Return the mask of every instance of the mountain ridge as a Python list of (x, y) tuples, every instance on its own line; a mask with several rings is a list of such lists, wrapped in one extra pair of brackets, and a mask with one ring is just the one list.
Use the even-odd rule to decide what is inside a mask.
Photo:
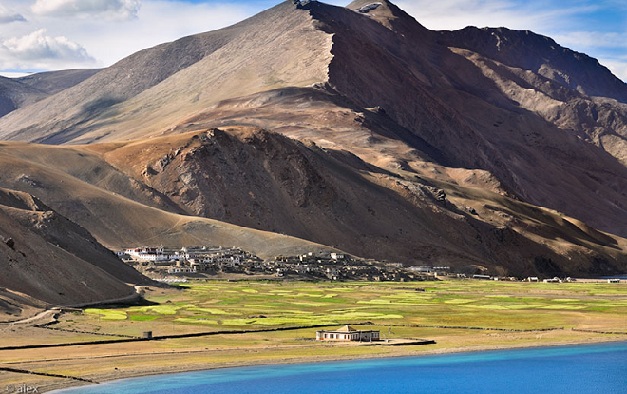
[[(401, 260), (406, 264), (481, 265), (505, 274), (596, 275), (625, 270), (627, 225), (626, 105), (622, 104), (624, 85), (594, 61), (558, 46), (550, 39), (529, 32), (470, 28), (455, 32), (430, 31), (389, 1), (360, 13), (370, 2), (354, 1), (346, 9), (313, 1), (299, 8), (287, 1), (229, 28), (187, 37), (137, 53), (75, 85), (0, 118), (0, 138), (43, 142), (51, 146), (10, 143), (0, 144), (0, 160), (6, 167), (0, 186), (27, 191), (90, 231), (103, 244), (114, 246), (169, 240), (175, 245), (200, 239), (227, 239), (269, 256), (282, 248), (296, 252), (326, 245), (363, 257)], [(540, 53), (525, 64), (524, 53)], [(587, 69), (580, 73), (575, 66), (579, 60)]]

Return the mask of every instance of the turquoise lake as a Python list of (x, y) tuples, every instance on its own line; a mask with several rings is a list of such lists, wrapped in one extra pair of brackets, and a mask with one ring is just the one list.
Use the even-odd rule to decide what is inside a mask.
[(70, 394), (87, 393), (92, 394), (113, 393), (117, 394), (154, 393), (296, 393), (300, 394), (340, 393), (344, 394), (385, 393), (592, 393), (627, 393), (627, 342), (608, 344), (538, 348), (412, 357), (304, 364), (261, 366), (221, 369), (129, 379), (56, 392)]

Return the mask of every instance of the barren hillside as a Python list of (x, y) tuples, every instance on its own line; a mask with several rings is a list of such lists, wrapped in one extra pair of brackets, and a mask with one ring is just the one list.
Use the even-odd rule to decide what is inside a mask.
[(209, 219), (179, 214), (186, 212), (167, 197), (132, 177), (126, 175), (110, 165), (100, 155), (121, 145), (93, 145), (85, 147), (58, 147), (32, 144), (0, 143), (0, 164), (4, 171), (0, 178), (0, 185), (20, 190), (24, 190), (43, 201), (56, 211), (84, 227), (101, 243), (113, 249), (142, 245), (163, 245), (175, 247), (194, 245), (236, 245), (264, 257), (271, 257), (284, 253), (296, 253), (323, 249), (321, 245), (282, 235), (243, 228)]
[(73, 86), (81, 82), (97, 72), (97, 70), (66, 70), (62, 71), (45, 72), (14, 79), (2, 77), (0, 77), (0, 117), (1, 117), (21, 107), (28, 106), (47, 97)]
[(22, 106), (28, 105), (47, 96), (42, 92), (29, 86), (21, 83), (13, 79), (2, 77), (0, 75), (0, 117), (1, 117)]
[(432, 32), (389, 1), (362, 10), (372, 2), (357, 0), (345, 8), (314, 2), (299, 8), (287, 1), (231, 27), (188, 37), (139, 52), (75, 85), (0, 118), (0, 138), (62, 146), (7, 143), (0, 146), (0, 186), (26, 191), (91, 232), (98, 241), (112, 247), (142, 244), (234, 244), (267, 257), (288, 251), (297, 252), (325, 244), (358, 255), (412, 264), (481, 265), (504, 274), (593, 275), (626, 271), (627, 201), (627, 85), (589, 57), (561, 47), (551, 39), (530, 32), (469, 28), (454, 32)]
[[(414, 264), (440, 263), (460, 266), (480, 264), (515, 275), (587, 272), (591, 274), (620, 270), (627, 262), (623, 255), (624, 240), (601, 233), (580, 222), (553, 211), (536, 208), (504, 196), (500, 193), (448, 182), (424, 179), (408, 171), (394, 173), (367, 163), (345, 150), (323, 149), (312, 143), (306, 144), (261, 129), (233, 127), (225, 130), (213, 129), (117, 146), (103, 155), (109, 163), (163, 194), (191, 214), (249, 227), (281, 232), (335, 247), (353, 254)], [(450, 177), (478, 177), (479, 173), (466, 172), (459, 174), (451, 173)]]
[(37, 73), (15, 79), (21, 83), (27, 85), (49, 95), (51, 95), (72, 87), (84, 81), (100, 71), (99, 69), (74, 69), (70, 70), (63, 70)]
[[(5, 299), (6, 304), (0, 303), (0, 314), (19, 316), (23, 305), (74, 305), (130, 298), (135, 294), (134, 288), (125, 283), (140, 284), (150, 282), (133, 269), (125, 265), (110, 251), (101, 246), (88, 232), (59, 214), (28, 194), (0, 188), (0, 264), (3, 274), (0, 278), (1, 297)], [(15, 297), (21, 294), (28, 296), (22, 297)]]

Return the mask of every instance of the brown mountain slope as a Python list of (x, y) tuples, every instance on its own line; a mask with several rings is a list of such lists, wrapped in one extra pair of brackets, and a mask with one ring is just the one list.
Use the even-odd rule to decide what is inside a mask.
[[(124, 283), (148, 283), (147, 279), (131, 268), (123, 264), (113, 253), (103, 247), (86, 231), (49, 208), (28, 194), (0, 188), (0, 232), (2, 238), (0, 244), (0, 265), (3, 273), (0, 277), (0, 288), (5, 288), (2, 293), (9, 296), (11, 292), (21, 293), (48, 305), (73, 305), (107, 301), (135, 297), (135, 288)], [(13, 315), (20, 311), (6, 305), (0, 307), (0, 311)], [(43, 305), (36, 301), (29, 300), (27, 304)], [(26, 302), (7, 297), (14, 300), (18, 306)]]
[[(393, 13), (388, 18), (403, 32), (402, 36), (364, 15), (335, 7), (320, 5), (310, 11), (316, 20), (326, 22), (317, 26), (333, 34), (333, 57), (329, 67), (331, 89), (318, 84), (316, 89), (279, 89), (219, 102), (187, 118), (184, 128), (166, 130), (172, 133), (201, 124), (207, 127), (242, 124), (269, 128), (302, 140), (310, 139), (323, 146), (350, 150), (368, 162), (392, 170), (399, 167), (412, 170), (426, 177), (433, 177), (434, 164), (489, 172), (490, 185), (495, 178), (501, 190), (535, 204), (557, 208), (607, 231), (627, 235), (625, 197), (627, 173), (624, 165), (602, 150), (581, 140), (580, 135), (552, 125), (540, 117), (528, 103), (533, 103), (538, 108), (552, 108), (539, 90), (522, 89), (531, 97), (526, 101), (514, 102), (499, 86), (498, 72), (489, 74), (454, 49), (439, 46), (428, 40), (415, 43), (410, 33), (424, 34), (424, 28), (405, 14), (384, 7), (379, 16)], [(606, 139), (621, 132), (618, 115), (612, 121), (607, 123), (595, 122), (596, 127), (604, 127), (615, 131), (603, 134)], [(150, 135), (158, 130), (159, 122), (154, 122), (138, 131)], [(618, 144), (613, 149), (606, 143), (606, 151), (620, 158), (625, 152)], [(614, 111), (620, 111), (620, 104), (608, 105)], [(431, 64), (425, 60), (424, 53), (431, 53)], [(189, 73), (208, 72), (190, 68)]]
[[(209, 119), (216, 105), (242, 123), (272, 128), (270, 115), (261, 121), (256, 112), (263, 102), (248, 102), (245, 107), (226, 108), (225, 100), (267, 89), (329, 81), (335, 93), (345, 99), (331, 104), (359, 114), (368, 108), (382, 107), (391, 122), (386, 128), (401, 130), (394, 135), (404, 152), (416, 151), (419, 159), (426, 157), (440, 165), (489, 171), (509, 193), (534, 204), (556, 208), (605, 230), (626, 236), (625, 214), (626, 167), (606, 153), (624, 161), (625, 110), (623, 104), (593, 101), (555, 80), (551, 95), (544, 94), (546, 77), (531, 78), (533, 70), (499, 68), (481, 54), (479, 60), (455, 47), (470, 47), (477, 39), (473, 28), (448, 36), (430, 32), (389, 2), (368, 14), (312, 2), (307, 10), (295, 10), (287, 2), (229, 29), (197, 36), (141, 52), (100, 73), (83, 84), (60, 94), (46, 104), (46, 110), (36, 107), (0, 119), (0, 134), (51, 142), (128, 139), (169, 133), (184, 119)], [(606, 89), (608, 97), (621, 93), (621, 82), (588, 58), (582, 59), (589, 71), (577, 74), (574, 70), (577, 58), (572, 52), (549, 49), (551, 42), (528, 33), (518, 40), (501, 38), (502, 42), (523, 42), (509, 47), (513, 65), (528, 66), (517, 59), (535, 44), (540, 55), (550, 50), (552, 73), (556, 75), (562, 64), (571, 82), (589, 89), (598, 81), (584, 76), (601, 74), (596, 93)], [(353, 151), (346, 133), (319, 133), (329, 122), (322, 124), (316, 116), (299, 119), (299, 107), (287, 115), (277, 108), (273, 117), (287, 121), (279, 127), (291, 136), (311, 139), (324, 146), (327, 141)], [(368, 144), (369, 153), (354, 152), (377, 165), (386, 160), (391, 164), (416, 161), (410, 168), (424, 176), (424, 161), (405, 156), (397, 158), (384, 145)], [(106, 100), (110, 88), (125, 94), (128, 99), (103, 112), (99, 110), (71, 120), (78, 102)], [(196, 62), (167, 79), (175, 67), (173, 57), (161, 58), (163, 50), (179, 53), (182, 47)], [(492, 38), (481, 49), (492, 55), (496, 40)], [(48, 124), (44, 130), (31, 122), (49, 122), (64, 118), (58, 125)], [(10, 132), (12, 125), (27, 126), (27, 134)], [(576, 99), (558, 103), (552, 96), (559, 94)], [(384, 133), (380, 127), (365, 125), (374, 134)], [(135, 78), (120, 78), (123, 72), (138, 72)], [(596, 141), (605, 151), (588, 146), (587, 140)], [(286, 129), (293, 123), (300, 123), (300, 131)], [(272, 27), (272, 36), (256, 34)], [(158, 71), (160, 78), (147, 78)]]
[[(179, 117), (217, 100), (258, 91), (264, 88), (293, 83), (295, 79), (306, 85), (324, 78), (326, 67), (325, 50), (329, 45), (324, 43), (325, 35), (312, 28), (313, 21), (307, 13), (294, 10), (292, 5), (285, 2), (274, 8), (226, 29), (183, 38), (177, 41), (141, 51), (100, 72), (86, 81), (32, 107), (26, 111), (19, 111), (3, 118), (0, 127), (0, 137), (6, 139), (29, 140), (53, 144), (72, 142), (89, 142), (105, 138), (132, 138), (134, 130), (145, 136), (146, 125), (153, 130), (178, 124)], [(117, 127), (125, 122), (123, 129)], [(31, 117), (37, 112), (37, 119)], [(206, 77), (198, 78), (199, 73)]]
[[(481, 92), (482, 97), (501, 107), (512, 110), (521, 107), (529, 110), (568, 133), (573, 133), (583, 140), (595, 144), (618, 159), (623, 165), (627, 165), (627, 84), (617, 78), (596, 60), (585, 55), (562, 47), (549, 38), (526, 31), (512, 31), (504, 28), (494, 29), (467, 28), (456, 32), (439, 32), (439, 42), (450, 47), (456, 53), (466, 58), (487, 78), (494, 82), (495, 88), (491, 93)], [(472, 86), (482, 86), (475, 80), (465, 82), (466, 88), (472, 92)]]
[(588, 97), (594, 96), (610, 98), (627, 104), (627, 84), (617, 78), (606, 68), (599, 64), (597, 60), (586, 55), (563, 47), (550, 38), (536, 34), (530, 31), (516, 31), (503, 28), (484, 28), (468, 27), (462, 30), (437, 32), (437, 40), (444, 46), (467, 49), (508, 66), (530, 71), (567, 89)]
[(17, 81), (50, 95), (54, 94), (74, 86), (82, 82), (101, 70), (96, 69), (74, 69), (70, 70), (63, 70), (37, 73), (15, 79)]
[[(267, 258), (324, 249), (321, 245), (290, 237), (235, 226), (213, 220), (170, 213), (162, 209), (179, 210), (211, 217), (250, 227), (267, 228), (271, 225), (283, 232), (334, 246), (360, 256), (385, 258), (408, 263), (442, 263), (460, 266), (480, 264), (508, 274), (598, 274), (624, 270), (624, 240), (599, 233), (574, 220), (506, 198), (499, 194), (442, 182), (430, 182), (407, 172), (398, 175), (367, 164), (348, 152), (321, 149), (313, 145), (307, 146), (277, 134), (247, 129), (234, 129), (230, 131), (196, 132), (149, 141), (66, 148), (24, 144), (5, 144), (0, 149), (0, 161), (4, 169), (0, 184), (27, 190), (92, 232), (98, 240), (111, 247), (163, 244), (173, 246), (204, 244), (237, 245)], [(442, 188), (449, 196), (447, 203), (438, 201)], [(142, 200), (151, 207), (131, 200), (121, 194)]]
[[(288, 1), (230, 28), (194, 36), (141, 52), (48, 99), (0, 118), (0, 137), (61, 143), (108, 141), (106, 145), (72, 148), (23, 147), (19, 154), (3, 151), (12, 174), (2, 179), (8, 186), (23, 188), (85, 227), (109, 246), (163, 239), (189, 240), (189, 217), (178, 216), (181, 212), (296, 236), (339, 247), (358, 255), (422, 262), (481, 263), (518, 273), (597, 273), (624, 270), (623, 240), (591, 229), (585, 223), (618, 235), (627, 235), (627, 175), (623, 145), (625, 112), (620, 81), (590, 60), (559, 49), (530, 65), (519, 59), (526, 53), (544, 56), (549, 40), (516, 38), (516, 32), (498, 30), (500, 42), (489, 35), (484, 46), (472, 44), (484, 34), (471, 30), (455, 35), (429, 31), (388, 1), (367, 13), (354, 11), (365, 3), (357, 0), (347, 9), (314, 2), (297, 9)], [(22, 158), (28, 149), (50, 158), (48, 163), (32, 155)], [(439, 188), (450, 196), (448, 205), (441, 204)], [(44, 186), (37, 188), (28, 181), (35, 177)], [(81, 190), (80, 194), (67, 199), (68, 190)], [(177, 134), (193, 130), (196, 138)], [(214, 127), (222, 128), (211, 135), (205, 133)], [(252, 132), (249, 126), (270, 130)], [(563, 214), (533, 205), (559, 209)], [(508, 51), (497, 51), (511, 41)], [(578, 59), (586, 70), (577, 71)]]
[[(627, 169), (624, 164), (598, 147), (579, 140), (576, 134), (552, 125), (522, 105), (513, 103), (506, 109), (485, 99), (481, 89), (491, 89), (495, 83), (493, 74), (479, 73), (474, 65), (452, 50), (434, 51), (431, 65), (422, 67), (422, 51), (414, 48), (433, 44), (419, 44), (400, 36), (360, 14), (330, 7), (315, 7), (312, 12), (316, 18), (327, 21), (325, 30), (333, 33), (333, 60), (329, 67), (329, 82), (337, 92), (352, 100), (357, 108), (383, 107), (390, 118), (441, 152), (448, 166), (482, 169), (494, 175), (509, 192), (533, 204), (556, 208), (605, 230), (625, 235), (627, 231), (624, 219), (627, 215)], [(447, 78), (443, 81), (433, 69), (436, 63)], [(500, 92), (499, 100), (512, 103), (510, 98)], [(611, 107), (620, 113), (621, 103)], [(419, 66), (421, 73), (414, 72), (411, 66)], [(421, 31), (422, 27), (416, 23), (416, 30)]]
[(266, 258), (282, 254), (294, 254), (325, 249), (323, 246), (292, 237), (244, 228), (212, 220), (177, 214), (184, 211), (165, 196), (117, 170), (103, 160), (100, 152), (115, 149), (116, 145), (97, 145), (86, 147), (58, 147), (16, 143), (0, 143), (0, 165), (3, 169), (0, 179), (0, 186), (26, 191), (40, 199), (56, 211), (87, 229), (100, 243), (115, 249), (140, 245), (163, 245), (175, 247), (194, 245), (236, 245)]
[(16, 109), (30, 105), (45, 98), (75, 85), (81, 82), (97, 72), (97, 70), (65, 70), (40, 73), (13, 79), (0, 77), (0, 118)]
[(34, 88), (19, 82), (13, 79), (0, 76), (0, 117), (1, 117), (9, 113), (22, 106), (25, 106), (44, 98), (46, 94)]
[[(586, 272), (594, 274), (627, 268), (624, 240), (606, 235), (559, 214), (527, 205), (495, 193), (440, 182), (434, 183), (417, 177), (411, 173), (395, 174), (368, 164), (348, 152), (320, 148), (313, 144), (303, 144), (275, 133), (249, 128), (232, 128), (228, 130), (214, 129), (116, 146), (103, 155), (107, 161), (162, 193), (192, 214), (246, 226), (280, 231), (323, 244), (331, 245), (357, 255), (414, 263), (436, 263), (458, 266), (480, 264), (512, 274), (570, 274)], [(453, 196), (447, 201), (441, 201), (442, 188)]]

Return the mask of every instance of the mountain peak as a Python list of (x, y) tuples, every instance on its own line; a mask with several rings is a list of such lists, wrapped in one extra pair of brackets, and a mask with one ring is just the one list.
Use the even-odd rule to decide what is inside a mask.
[(511, 30), (503, 27), (495, 28), (487, 28), (467, 27), (461, 30), (453, 31), (440, 31), (438, 41), (446, 46), (466, 49), (483, 55), (507, 65), (535, 72), (567, 88), (589, 96), (599, 96), (612, 98), (627, 104), (627, 84), (622, 81), (612, 74), (610, 70), (599, 64), (598, 60), (587, 55), (561, 46), (549, 37), (538, 34), (528, 30)]
[[(52, 208), (72, 216), (112, 245), (161, 236), (169, 242), (198, 239), (196, 225), (180, 224), (178, 216), (163, 215), (161, 221), (168, 231), (154, 230), (151, 220), (138, 223), (134, 205), (124, 209), (115, 225), (109, 225), (109, 207), (118, 206), (117, 191), (146, 205), (293, 236), (371, 257), (404, 261), (503, 264), (513, 273), (564, 272), (625, 272), (627, 253), (617, 252), (624, 243), (539, 207), (549, 207), (618, 235), (627, 235), (625, 195), (627, 188), (627, 106), (606, 98), (623, 97), (624, 85), (591, 58), (562, 47), (549, 38), (526, 31), (469, 28), (455, 32), (430, 32), (390, 1), (358, 0), (345, 8), (314, 1), (289, 0), (226, 29), (191, 36), (136, 53), (80, 83), (36, 103), (25, 106), (0, 119), (0, 138), (60, 144), (92, 144), (66, 150), (53, 149), (58, 167), (68, 168), (73, 177), (107, 184), (110, 202), (89, 192), (102, 208), (94, 215), (91, 202), (69, 204), (66, 197), (79, 187), (64, 180), (63, 186), (38, 188), (32, 180), (32, 161), (55, 167), (34, 150), (27, 162), (8, 143), (2, 156), (2, 185), (34, 193)], [(76, 163), (85, 151), (103, 152), (105, 163), (89, 154), (89, 165)], [(103, 178), (109, 169), (125, 173), (120, 182)], [(23, 162), (8, 175), (7, 166)], [(162, 135), (159, 151), (153, 150)], [(250, 131), (258, 127), (270, 132)]]
[(412, 30), (419, 26), (423, 31), (428, 30), (421, 25), (412, 17), (390, 1), (384, 0), (376, 2), (369, 0), (355, 0), (346, 7), (347, 8), (368, 16), (372, 19), (380, 23), (391, 30), (402, 32)]

